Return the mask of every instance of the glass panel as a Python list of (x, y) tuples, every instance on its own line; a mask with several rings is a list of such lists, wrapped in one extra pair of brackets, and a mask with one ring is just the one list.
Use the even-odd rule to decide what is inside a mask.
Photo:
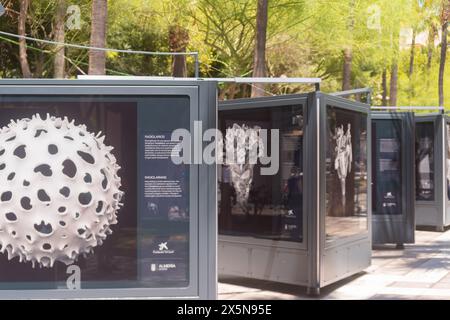
[[(181, 96), (169, 99), (165, 97), (59, 96), (0, 97), (0, 124), (3, 128), (0, 134), (0, 188), (3, 198), (0, 202), (0, 289), (111, 288), (160, 287), (185, 287), (188, 283), (189, 243), (189, 169), (183, 166), (173, 166), (161, 149), (168, 145), (166, 132), (178, 128), (190, 128), (189, 98)], [(155, 185), (166, 186), (174, 180), (178, 181), (169, 195), (154, 191)], [(94, 136), (101, 131), (105, 136), (104, 145), (115, 147), (111, 151), (102, 145), (102, 139)], [(143, 207), (143, 200), (153, 199), (151, 205)], [(37, 114), (41, 116), (30, 121), (20, 119), (31, 118)], [(159, 143), (160, 150), (153, 149), (154, 143)], [(147, 176), (160, 176), (147, 182)], [(114, 171), (115, 160), (121, 168)], [(148, 130), (148, 123), (152, 125), (153, 131)], [(122, 198), (117, 188), (124, 192)], [(117, 222), (113, 215), (116, 208)], [(8, 260), (8, 250), (12, 259)], [(34, 269), (31, 261), (36, 261)], [(76, 125), (69, 124), (72, 119)], [(47, 118), (47, 114), (55, 118)]]
[(328, 137), (326, 153), (326, 240), (331, 241), (365, 232), (368, 228), (367, 183), (367, 115), (355, 111), (351, 111), (328, 105), (327, 110), (327, 133)]
[(434, 201), (434, 122), (421, 122), (416, 124), (416, 200), (427, 201)]
[(384, 119), (382, 120), (372, 120), (372, 180), (372, 212), (376, 215), (398, 215), (402, 214), (402, 172), (401, 168), (402, 158), (402, 145), (401, 141), (402, 133), (402, 120)]
[(295, 241), (299, 242), (303, 241), (303, 139), (304, 131), (302, 106), (285, 106), (283, 107), (261, 108), (241, 110), (221, 111), (219, 118), (221, 130), (225, 136), (226, 132), (237, 126), (241, 128), (259, 128), (279, 131), (279, 154), (271, 155), (272, 144), (278, 141), (272, 141), (268, 138), (268, 154), (279, 159), (279, 169), (275, 175), (261, 175), (262, 166), (260, 162), (254, 165), (248, 163), (244, 166), (237, 164), (225, 164), (219, 168), (219, 234), (242, 236), (249, 236), (277, 240)]

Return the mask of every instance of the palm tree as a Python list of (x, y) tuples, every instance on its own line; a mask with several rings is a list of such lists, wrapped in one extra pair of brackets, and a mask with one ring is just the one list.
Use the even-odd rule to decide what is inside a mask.
[[(106, 43), (107, 15), (107, 0), (92, 0), (92, 17), (91, 28), (90, 45), (93, 47), (99, 47), (104, 48)], [(89, 69), (88, 73), (92, 75), (104, 75), (106, 67), (106, 57), (104, 51), (94, 50), (89, 50)]]
[(450, 0), (443, 0), (442, 5), (441, 23), (442, 29), (441, 51), (440, 55), (439, 76), (439, 81), (438, 85), (439, 89), (439, 105), (444, 107), (444, 75), (446, 59), (447, 49), (448, 44), (447, 40), (448, 34), (448, 23), (450, 12)]
[[(54, 37), (55, 41), (60, 42), (64, 42), (65, 38), (65, 32), (64, 27), (66, 7), (66, 0), (58, 0), (57, 3), (55, 22), (54, 33)], [(54, 78), (64, 78), (65, 66), (65, 55), (64, 46), (57, 46), (55, 55), (54, 60)]]
[[(266, 54), (266, 48), (268, 16), (268, 0), (258, 0), (256, 22), (255, 47), (254, 54), (253, 77), (266, 77), (266, 62), (265, 58)], [(253, 84), (251, 95), (253, 97), (257, 97), (264, 96), (264, 84), (259, 83), (257, 84)]]
[[(32, 76), (28, 60), (27, 53), (27, 47), (25, 38), (19, 38), (19, 60), (22, 72), (23, 78), (31, 78)], [(26, 21), (28, 13), (29, 0), (20, 0), (20, 9), (18, 23), (18, 33), (21, 37), (26, 35)]]
[[(353, 49), (351, 43), (347, 43), (344, 47), (343, 52), (343, 58), (342, 89), (343, 91), (350, 90), (352, 86), (351, 81), (352, 68), (353, 58)], [(355, 18), (354, 14), (355, 6), (355, 0), (350, 0), (348, 6), (349, 4), (349, 14), (347, 18), (347, 31), (351, 38), (354, 30)]]
[[(169, 47), (172, 52), (185, 52), (189, 41), (189, 34), (187, 29), (179, 25), (173, 25), (169, 27)], [(172, 63), (172, 75), (175, 77), (187, 77), (186, 55), (174, 55)]]

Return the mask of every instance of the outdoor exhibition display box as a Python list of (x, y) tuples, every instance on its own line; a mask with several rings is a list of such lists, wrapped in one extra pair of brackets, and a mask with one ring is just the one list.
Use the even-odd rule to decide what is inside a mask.
[(395, 112), (372, 112), (371, 116), (372, 120), (372, 236), (373, 244), (384, 244), (391, 243), (396, 244), (401, 248), (404, 243), (414, 243), (415, 219), (415, 162), (415, 144), (414, 113), (406, 112), (399, 113)]
[[(216, 260), (217, 231), (216, 218), (216, 170), (214, 165), (187, 161), (180, 163), (173, 161), (172, 154), (180, 150), (171, 135), (177, 129), (193, 133), (196, 122), (200, 122), (204, 130), (216, 127), (217, 103), (216, 83), (211, 81), (74, 80), (1, 80), (0, 88), (0, 298), (188, 298), (215, 299), (217, 295)], [(197, 137), (186, 143), (190, 148)]]
[[(218, 168), (219, 235), (218, 258), (218, 269), (221, 276), (240, 276), (306, 286), (310, 293), (318, 293), (320, 288), (361, 271), (370, 265), (371, 253), (371, 206), (370, 177), (371, 167), (370, 110), (368, 105), (316, 92), (305, 94), (233, 100), (219, 103), (218, 123), (225, 140), (224, 145), (246, 142), (257, 141), (259, 133), (266, 132), (267, 142), (256, 153), (265, 157), (256, 163), (226, 162)], [(248, 159), (247, 155), (241, 153), (242, 159)]]
[(429, 114), (425, 115), (416, 116), (416, 226), (432, 227), (439, 231), (443, 231), (446, 227), (450, 225), (450, 145), (450, 121), (447, 115), (439, 114)]

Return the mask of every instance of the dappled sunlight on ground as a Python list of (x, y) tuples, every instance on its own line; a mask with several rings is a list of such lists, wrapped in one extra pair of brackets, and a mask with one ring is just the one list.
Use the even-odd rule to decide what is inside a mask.
[[(421, 231), (416, 231), (416, 244), (406, 245), (404, 250), (398, 250), (393, 246), (378, 246), (373, 250), (372, 265), (363, 272), (344, 280), (322, 289), (319, 299), (443, 299), (450, 300), (450, 230), (444, 233)], [(219, 299), (311, 299), (306, 293), (306, 289), (301, 287), (264, 281), (238, 278), (221, 278), (219, 285)]]

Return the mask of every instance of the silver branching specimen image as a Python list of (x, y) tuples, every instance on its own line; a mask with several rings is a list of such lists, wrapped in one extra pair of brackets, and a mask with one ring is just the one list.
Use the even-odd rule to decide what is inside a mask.
[(245, 124), (241, 126), (235, 123), (232, 127), (227, 129), (226, 132), (225, 145), (227, 154), (231, 151), (232, 153), (236, 153), (236, 161), (228, 162), (231, 172), (232, 184), (236, 191), (237, 204), (246, 212), (249, 210), (248, 201), (253, 178), (253, 172), (257, 158), (263, 155), (264, 149), (264, 145), (260, 135), (261, 128), (259, 126), (249, 127)]
[(336, 145), (335, 149), (336, 153), (336, 157), (334, 161), (334, 167), (338, 174), (339, 179), (341, 184), (342, 204), (344, 208), (346, 204), (346, 181), (347, 175), (351, 172), (352, 160), (352, 153), (351, 130), (351, 125), (347, 123), (347, 130), (344, 135), (344, 126), (342, 125), (336, 128), (334, 138), (336, 141)]

